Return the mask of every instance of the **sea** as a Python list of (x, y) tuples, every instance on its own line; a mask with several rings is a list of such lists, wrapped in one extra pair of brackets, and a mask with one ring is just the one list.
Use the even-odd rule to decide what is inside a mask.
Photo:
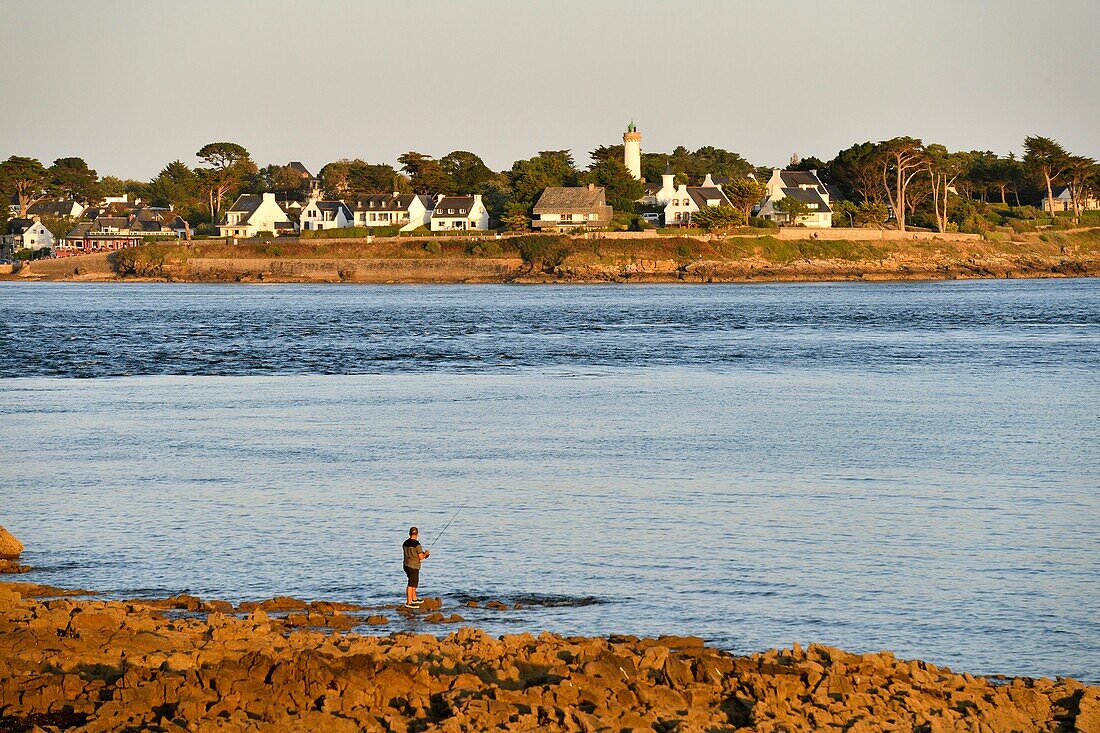
[[(98, 590), (113, 598), (159, 597), (182, 592), (238, 602), (283, 595), (384, 605), (404, 600), (401, 544), (413, 524), (430, 550), (420, 590), (490, 633), (696, 635), (735, 654), (814, 641), (859, 652), (884, 650), (977, 674), (1068, 676), (1100, 683), (1100, 280), (1077, 279), (827, 284), (525, 286), (409, 286), (0, 283), (0, 523), (26, 543), (27, 581)], [(392, 622), (371, 632), (452, 630), (390, 614)], [(486, 600), (501, 600), (518, 610), (485, 610)]]

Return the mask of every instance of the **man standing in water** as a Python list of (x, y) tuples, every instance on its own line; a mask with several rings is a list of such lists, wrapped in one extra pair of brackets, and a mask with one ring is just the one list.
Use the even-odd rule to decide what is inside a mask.
[(408, 579), (406, 591), (406, 605), (410, 607), (418, 606), (421, 602), (417, 597), (417, 588), (419, 580), (419, 572), (422, 561), (430, 556), (429, 552), (423, 548), (418, 539), (418, 528), (414, 526), (409, 529), (409, 537), (403, 544), (403, 567)]

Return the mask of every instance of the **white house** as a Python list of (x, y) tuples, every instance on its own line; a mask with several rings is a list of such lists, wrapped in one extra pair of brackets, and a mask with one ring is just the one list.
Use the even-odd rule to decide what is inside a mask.
[(780, 222), (789, 223), (787, 214), (775, 208), (775, 204), (789, 196), (801, 201), (808, 207), (808, 213), (800, 217), (797, 223), (807, 227), (824, 228), (831, 228), (832, 214), (829, 189), (819, 179), (815, 170), (807, 171), (799, 171), (783, 170), (776, 168), (766, 185), (767, 189), (766, 195), (759, 208), (757, 215), (761, 218)]
[(23, 218), (18, 218), (9, 221), (6, 233), (2, 238), (3, 251), (13, 254), (22, 250), (54, 249), (55, 239), (51, 232), (38, 220)]
[(41, 200), (31, 205), (28, 209), (28, 216), (49, 216), (61, 218), (68, 217), (80, 217), (86, 208), (80, 203), (70, 199), (63, 199), (61, 200)]
[[(1056, 212), (1063, 211), (1073, 211), (1073, 204), (1072, 193), (1068, 187), (1064, 187), (1061, 192), (1055, 195), (1053, 202), (1053, 210)], [(1096, 210), (1100, 209), (1100, 201), (1094, 196), (1086, 196), (1081, 199), (1082, 210)], [(1048, 199), (1044, 196), (1041, 202), (1041, 209), (1049, 213)]]
[(487, 230), (489, 226), (489, 215), (480, 195), (470, 196), (443, 196), (438, 199), (431, 214), (430, 223), (430, 231), (473, 230)]
[(397, 227), (403, 232), (415, 230), (429, 225), (433, 206), (431, 197), (423, 195), (405, 194), (395, 192), (391, 194), (377, 194), (368, 196), (359, 200), (354, 210), (354, 225), (358, 227)]
[(688, 186), (681, 184), (674, 189), (665, 203), (664, 212), (664, 221), (667, 226), (690, 226), (692, 217), (694, 213), (705, 207), (733, 206), (720, 186)]
[(252, 238), (261, 232), (286, 233), (286, 226), (290, 221), (286, 213), (276, 201), (274, 193), (264, 193), (260, 195), (252, 194), (241, 194), (226, 212), (225, 219), (218, 227), (220, 236), (239, 238)]
[(299, 221), (302, 231), (310, 231), (352, 227), (354, 217), (351, 210), (344, 202), (336, 200), (324, 200), (320, 201), (315, 198), (311, 198), (300, 214)]

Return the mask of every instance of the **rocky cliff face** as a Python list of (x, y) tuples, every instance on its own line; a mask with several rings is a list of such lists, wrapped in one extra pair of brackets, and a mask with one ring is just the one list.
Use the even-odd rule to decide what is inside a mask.
[(41, 729), (95, 731), (138, 730), (482, 731), (489, 730), (611, 731), (974, 731), (1100, 731), (1100, 689), (1069, 680), (1025, 679), (994, 681), (881, 654), (858, 655), (814, 645), (737, 657), (709, 648), (696, 638), (615, 636), (607, 639), (523, 634), (494, 638), (468, 627), (440, 639), (428, 634), (399, 633), (380, 638), (335, 630), (368, 622), (353, 606), (278, 599), (243, 609), (190, 597), (150, 603), (21, 597), (49, 590), (24, 584), (0, 584), (0, 731)]

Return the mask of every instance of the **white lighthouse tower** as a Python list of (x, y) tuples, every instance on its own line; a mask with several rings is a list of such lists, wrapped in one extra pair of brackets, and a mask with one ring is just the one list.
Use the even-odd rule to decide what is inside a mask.
[(624, 148), (624, 164), (627, 169), (636, 180), (642, 180), (641, 171), (641, 150), (640, 145), (642, 137), (632, 120), (623, 136)]

